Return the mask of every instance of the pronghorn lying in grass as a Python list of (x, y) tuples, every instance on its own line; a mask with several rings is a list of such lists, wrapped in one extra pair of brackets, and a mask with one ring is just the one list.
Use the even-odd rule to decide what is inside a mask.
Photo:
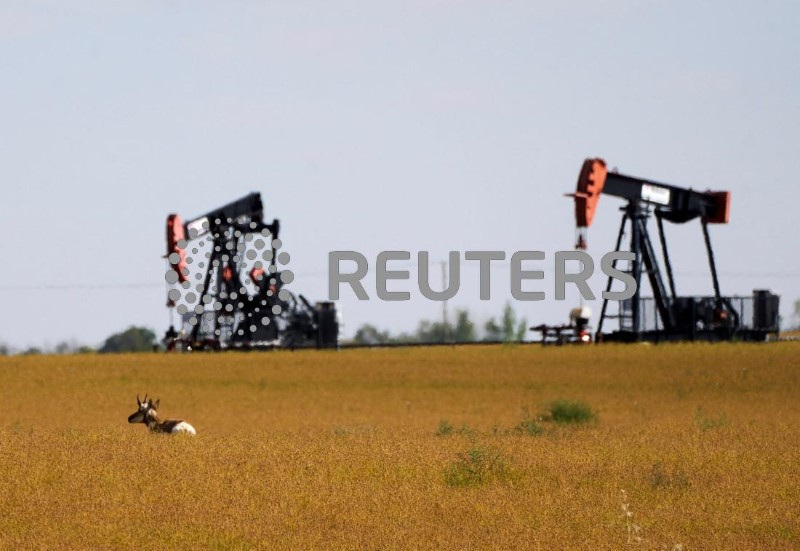
[(137, 395), (138, 410), (128, 417), (128, 423), (142, 423), (146, 424), (151, 432), (175, 434), (180, 433), (185, 433), (195, 435), (196, 431), (190, 424), (182, 420), (172, 420), (160, 421), (156, 411), (159, 405), (160, 400), (153, 401), (145, 396), (145, 400), (141, 401)]

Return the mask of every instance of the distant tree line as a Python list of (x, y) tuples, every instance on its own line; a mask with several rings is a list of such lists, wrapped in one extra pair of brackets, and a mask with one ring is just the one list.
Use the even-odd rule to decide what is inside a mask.
[(102, 345), (96, 348), (73, 341), (62, 341), (51, 347), (44, 347), (32, 346), (16, 351), (8, 344), (0, 342), (0, 356), (6, 356), (14, 354), (26, 355), (53, 354), (65, 355), (70, 354), (139, 352), (152, 351), (158, 344), (156, 334), (151, 328), (132, 326), (125, 330), (114, 334), (105, 339)]
[[(506, 304), (499, 318), (490, 318), (479, 329), (467, 310), (459, 309), (455, 311), (454, 321), (438, 321), (422, 320), (414, 332), (394, 335), (371, 324), (363, 324), (356, 332), (351, 342), (359, 344), (426, 343), (449, 342), (519, 342), (524, 340), (528, 330), (526, 318), (518, 318), (510, 304)], [(97, 348), (71, 341), (62, 341), (52, 347), (42, 347), (32, 346), (17, 351), (6, 343), (0, 341), (0, 356), (48, 354), (118, 353), (151, 351), (159, 346), (156, 333), (148, 327), (131, 326), (125, 330), (111, 335)], [(800, 298), (794, 302), (793, 326), (795, 330), (800, 330)]]
[(506, 304), (501, 316), (497, 318), (491, 318), (484, 323), (482, 327), (478, 328), (467, 310), (461, 309), (456, 310), (454, 321), (446, 320), (433, 321), (427, 320), (421, 321), (414, 333), (402, 333), (394, 335), (371, 324), (364, 324), (357, 330), (352, 341), (356, 344), (374, 345), (385, 344), (453, 342), (457, 343), (472, 342), (520, 342), (524, 340), (528, 330), (526, 318), (518, 318), (516, 313), (510, 304)]
[(132, 326), (122, 332), (116, 333), (108, 337), (98, 351), (100, 353), (142, 352), (147, 351), (152, 351), (157, 345), (157, 339), (154, 331), (145, 327), (140, 327)]

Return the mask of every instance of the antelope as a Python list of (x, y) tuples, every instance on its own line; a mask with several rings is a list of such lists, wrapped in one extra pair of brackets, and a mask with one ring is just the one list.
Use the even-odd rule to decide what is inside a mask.
[(196, 431), (192, 425), (182, 420), (170, 420), (160, 421), (156, 410), (159, 406), (160, 400), (153, 401), (146, 396), (142, 402), (137, 394), (137, 398), (138, 410), (128, 417), (128, 423), (141, 423), (146, 424), (151, 432), (172, 434), (183, 433), (195, 435)]

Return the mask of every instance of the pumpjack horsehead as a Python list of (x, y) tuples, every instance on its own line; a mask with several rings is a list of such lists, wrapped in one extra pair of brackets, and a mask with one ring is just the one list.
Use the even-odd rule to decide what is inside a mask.
[(196, 431), (192, 425), (182, 420), (166, 420), (162, 422), (159, 418), (157, 412), (161, 400), (153, 401), (146, 396), (142, 402), (137, 394), (137, 398), (138, 410), (128, 417), (128, 423), (141, 423), (146, 424), (151, 432), (172, 434), (183, 433), (195, 435)]

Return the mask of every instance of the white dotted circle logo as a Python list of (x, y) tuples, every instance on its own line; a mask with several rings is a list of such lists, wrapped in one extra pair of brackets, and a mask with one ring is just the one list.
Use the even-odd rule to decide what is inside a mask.
[[(258, 224), (250, 222), (248, 231), (233, 228), (232, 219), (227, 219), (229, 225), (209, 238), (199, 239), (189, 250), (190, 242), (185, 239), (177, 241), (178, 251), (170, 253), (168, 257), (169, 266), (165, 273), (165, 280), (170, 287), (168, 294), (169, 303), (192, 327), (200, 323), (204, 332), (211, 329), (205, 325), (205, 313), (229, 314), (249, 308), (253, 315), (248, 329), (254, 333), (257, 329), (256, 323), (266, 326), (271, 323), (271, 317), (278, 316), (285, 312), (281, 303), (287, 303), (291, 297), (290, 292), (282, 287), (294, 281), (294, 273), (288, 269), (279, 270), (278, 266), (285, 267), (291, 259), (287, 251), (278, 251), (282, 245), (281, 240), (273, 237), (268, 229), (257, 230)], [(190, 228), (189, 236), (193, 241), (198, 235), (198, 229)], [(209, 231), (208, 221), (204, 221), (202, 230)], [(246, 221), (240, 219), (238, 227), (246, 227)], [(220, 279), (224, 280), (227, 291), (223, 291)], [(221, 220), (216, 219), (216, 226), (221, 228)], [(212, 288), (211, 281), (216, 281), (216, 290)], [(214, 331), (218, 337), (221, 331), (217, 327)], [(240, 328), (237, 334), (244, 335), (244, 330)]]

